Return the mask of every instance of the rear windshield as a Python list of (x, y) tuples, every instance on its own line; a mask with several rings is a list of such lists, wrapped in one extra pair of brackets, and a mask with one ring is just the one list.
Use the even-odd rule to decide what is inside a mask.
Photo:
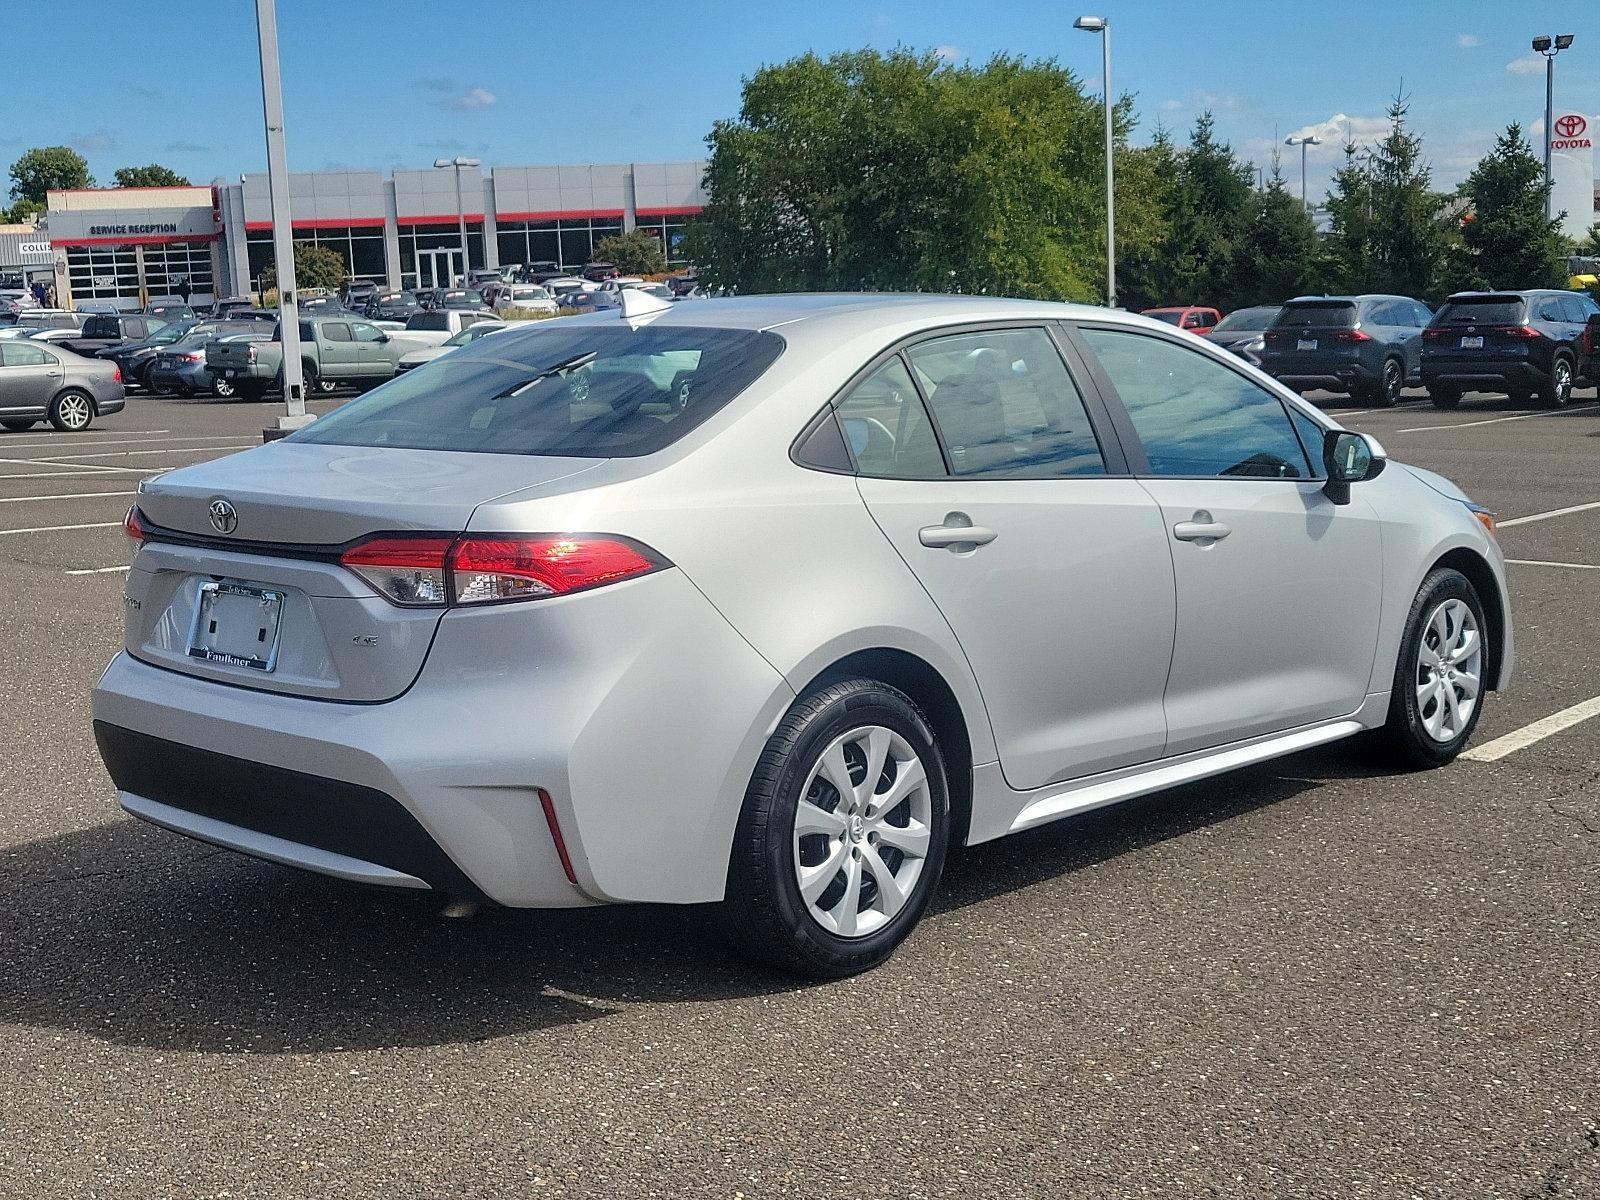
[(410, 330), (421, 331), (447, 331), (451, 328), (449, 315), (441, 312), (424, 312), (414, 314), (407, 319), (406, 328)]
[(520, 331), (484, 338), (407, 373), (315, 421), (288, 440), (322, 444), (597, 458), (642, 456), (667, 447), (741, 393), (777, 359), (785, 343), (771, 332), (689, 327), (589, 327)]
[(1279, 313), (1279, 308), (1272, 306), (1239, 309), (1225, 317), (1214, 329), (1219, 332), (1236, 331), (1252, 331), (1265, 330)]
[(1317, 302), (1284, 305), (1274, 323), (1278, 327), (1351, 327), (1354, 323), (1357, 307), (1351, 302)]
[(1162, 322), (1174, 325), (1180, 324), (1182, 314), (1181, 310), (1154, 310), (1143, 314)]
[(1432, 323), (1436, 326), (1459, 324), (1520, 324), (1523, 319), (1523, 299), (1515, 296), (1485, 296), (1450, 300), (1439, 310)]

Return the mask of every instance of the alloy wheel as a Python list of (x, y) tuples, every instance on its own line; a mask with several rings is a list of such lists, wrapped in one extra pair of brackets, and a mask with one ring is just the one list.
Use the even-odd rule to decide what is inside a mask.
[(1383, 398), (1385, 406), (1391, 406), (1398, 402), (1401, 397), (1403, 382), (1400, 368), (1398, 363), (1391, 359), (1386, 362), (1383, 371)]
[(57, 404), (57, 410), (61, 423), (68, 429), (74, 431), (80, 430), (88, 426), (92, 418), (92, 409), (87, 398), (77, 394), (69, 394), (61, 398)]
[(1462, 599), (1450, 598), (1438, 605), (1429, 617), (1418, 645), (1415, 684), (1418, 716), (1428, 736), (1438, 743), (1450, 743), (1462, 735), (1476, 707), (1482, 684), (1483, 640), (1471, 607)]
[(800, 895), (812, 919), (826, 931), (842, 938), (864, 938), (891, 922), (914, 896), (931, 843), (932, 798), (924, 764), (904, 737), (883, 725), (854, 728), (834, 740), (813, 765), (797, 807), (792, 841), (795, 873)]
[(1565, 358), (1557, 359), (1554, 367), (1553, 396), (1554, 401), (1557, 406), (1564, 406), (1569, 402), (1573, 384), (1573, 374), (1571, 365)]

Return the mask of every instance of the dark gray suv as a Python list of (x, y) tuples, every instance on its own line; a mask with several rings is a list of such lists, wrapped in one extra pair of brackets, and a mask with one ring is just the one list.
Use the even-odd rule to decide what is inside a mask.
[(1286, 303), (1265, 335), (1261, 366), (1286, 385), (1302, 392), (1317, 389), (1346, 393), (1361, 402), (1387, 407), (1397, 403), (1404, 385), (1420, 381), (1421, 333), (1433, 317), (1427, 305), (1410, 297), (1387, 295), (1300, 297)]

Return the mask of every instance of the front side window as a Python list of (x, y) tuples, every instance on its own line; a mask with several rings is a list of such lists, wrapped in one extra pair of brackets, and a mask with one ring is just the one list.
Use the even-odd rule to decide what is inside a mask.
[(785, 343), (772, 332), (717, 328), (659, 326), (637, 329), (589, 326), (483, 338), (406, 373), (321, 418), (286, 440), (322, 444), (591, 458), (644, 456), (669, 446), (745, 390), (777, 359)]
[(356, 342), (379, 343), (385, 341), (385, 335), (378, 329), (370, 325), (358, 322), (351, 325)]
[(891, 358), (861, 382), (836, 407), (838, 422), (860, 475), (880, 478), (923, 479), (945, 476), (946, 469), (934, 432), (910, 375), (899, 355)]
[(1307, 478), (1310, 474), (1309, 465), (1280, 399), (1203, 352), (1155, 336), (1086, 327), (1081, 333), (1108, 375), (1139, 437), (1153, 475), (1199, 477)]
[(322, 339), (329, 342), (349, 342), (353, 340), (350, 326), (343, 322), (327, 322), (322, 325)]
[(1014, 478), (1052, 478), (1105, 474), (1105, 465), (1083, 401), (1049, 335), (1041, 329), (1006, 329), (938, 338), (911, 346), (906, 354), (926, 392), (954, 474)]

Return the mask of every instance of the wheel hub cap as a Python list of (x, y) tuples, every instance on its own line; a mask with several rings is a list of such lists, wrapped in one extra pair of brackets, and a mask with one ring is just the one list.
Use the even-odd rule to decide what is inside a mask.
[(1415, 679), (1415, 691), (1418, 717), (1427, 735), (1439, 743), (1450, 743), (1460, 736), (1474, 713), (1482, 683), (1483, 641), (1477, 620), (1468, 604), (1458, 598), (1441, 602), (1428, 617), (1418, 649)]

